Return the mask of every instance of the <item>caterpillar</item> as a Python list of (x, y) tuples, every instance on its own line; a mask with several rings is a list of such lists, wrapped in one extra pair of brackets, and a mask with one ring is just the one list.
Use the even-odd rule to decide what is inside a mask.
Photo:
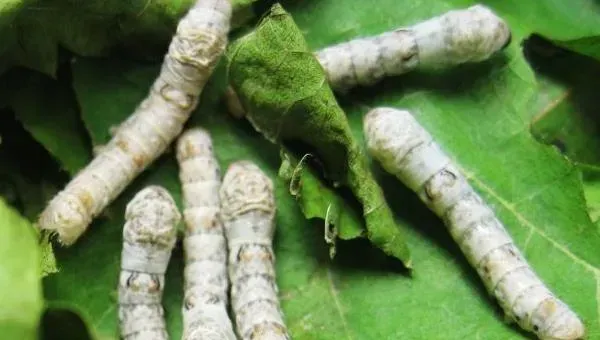
[(344, 92), (357, 85), (368, 86), (376, 83), (386, 76), (400, 75), (418, 67), (437, 68), (471, 62), (483, 61), (509, 44), (511, 39), (511, 32), (506, 23), (488, 8), (482, 5), (475, 5), (466, 9), (453, 10), (410, 27), (397, 29), (374, 36), (356, 39), (325, 48), (315, 53), (327, 76), (330, 85), (339, 92)]
[(373, 157), (380, 162), (385, 170), (394, 175), (409, 188), (438, 216), (443, 219), (452, 237), (459, 246), (469, 262), (476, 270), (489, 292), (495, 296), (507, 316), (525, 330), (533, 332), (541, 339), (578, 339), (584, 336), (585, 328), (579, 317), (550, 291), (532, 269), (492, 210), (482, 199), (426, 130), (407, 111), (390, 108), (375, 108), (365, 115), (363, 126), (368, 150)]
[(198, 0), (180, 21), (163, 62), (159, 75), (151, 87), (147, 96), (139, 105), (128, 119), (116, 129), (116, 133), (106, 146), (101, 149), (92, 161), (71, 180), (64, 189), (53, 198), (39, 217), (38, 224), (39, 228), (57, 234), (59, 242), (64, 245), (71, 245), (84, 233), (93, 219), (124, 190), (127, 185), (151, 163), (160, 156), (181, 131), (185, 122), (197, 105), (198, 97), (226, 47), (231, 15), (231, 5), (229, 0)]
[(200, 128), (193, 128), (183, 133), (177, 141), (176, 154), (180, 169), (179, 175), (182, 186), (184, 206), (185, 235), (183, 241), (185, 261), (184, 278), (184, 302), (182, 310), (183, 320), (183, 339), (228, 340), (236, 340), (232, 325), (227, 312), (228, 295), (227, 258), (227, 247), (220, 215), (219, 189), (221, 184), (219, 165), (213, 154), (212, 141), (209, 132)]
[(231, 285), (231, 300), (238, 333), (243, 340), (271, 339), (290, 339), (279, 303), (274, 264), (275, 258), (272, 247), (272, 240), (275, 229), (275, 220), (276, 209), (272, 182), (257, 166), (249, 161), (237, 161), (230, 165), (224, 177), (220, 193), (223, 221), (229, 249), (228, 268)]
[[(475, 5), (466, 9), (450, 11), (410, 27), (400, 28), (374, 36), (355, 39), (324, 48), (314, 53), (323, 68), (330, 85), (336, 92), (343, 93), (358, 85), (367, 86), (375, 84), (387, 76), (401, 75), (417, 68), (440, 68), (470, 62), (479, 62), (487, 59), (495, 53), (509, 45), (511, 40), (511, 33), (508, 25), (491, 10), (484, 5)], [(231, 115), (236, 118), (242, 118), (245, 113), (239, 98), (233, 88), (229, 86), (224, 95), (224, 100)]]
[(126, 221), (123, 230), (123, 246), (121, 258), (121, 269), (118, 288), (118, 312), (121, 337), (126, 340), (158, 339), (168, 339), (163, 307), (161, 303), (165, 281), (164, 275), (167, 268), (176, 239), (176, 225), (180, 222), (181, 216), (171, 196), (164, 188), (157, 186), (149, 186), (137, 193), (127, 205), (125, 215)]

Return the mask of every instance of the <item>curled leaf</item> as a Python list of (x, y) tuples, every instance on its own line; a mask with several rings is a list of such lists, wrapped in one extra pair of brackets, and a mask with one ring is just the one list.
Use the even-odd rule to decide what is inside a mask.
[[(360, 204), (368, 238), (387, 254), (401, 259), (406, 266), (410, 268), (410, 255), (404, 236), (398, 227), (378, 185), (369, 169), (364, 151), (352, 134), (345, 114), (338, 104), (327, 82), (323, 69), (308, 47), (301, 32), (287, 12), (279, 5), (274, 5), (255, 31), (237, 41), (228, 52), (228, 75), (232, 86), (238, 95), (252, 125), (269, 140), (282, 146), (285, 153), (297, 157), (310, 152), (322, 165), (323, 180), (330, 184), (339, 196), (342, 188), (350, 189), (355, 200)], [(297, 190), (302, 198), (301, 203), (305, 212), (307, 204), (324, 198), (301, 184)], [(337, 227), (341, 235), (356, 227), (351, 224), (340, 223)], [(322, 205), (319, 217), (325, 219), (330, 204), (337, 204), (330, 201)], [(305, 169), (299, 169), (299, 173), (305, 173)]]

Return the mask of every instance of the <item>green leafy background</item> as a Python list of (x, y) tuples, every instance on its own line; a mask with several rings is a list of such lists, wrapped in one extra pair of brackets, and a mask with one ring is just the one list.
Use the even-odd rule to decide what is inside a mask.
[[(192, 1), (116, 1), (4, 1), (0, 5), (0, 41), (0, 69), (5, 71), (0, 78), (0, 224), (2, 261), (0, 265), (0, 334), (16, 334), (19, 339), (35, 338), (36, 327), (43, 338), (117, 339), (116, 286), (119, 267), (124, 206), (136, 191), (150, 183), (164, 185), (181, 201), (173, 152), (166, 153), (135, 181), (72, 248), (54, 248), (58, 274), (46, 242), (37, 247), (31, 224), (48, 199), (92, 157), (92, 149), (110, 139), (109, 129), (131, 113), (157, 75), (160, 59), (176, 22)], [(372, 107), (383, 105), (408, 108), (435, 137), (498, 214), (543, 280), (585, 320), (590, 339), (600, 339), (600, 239), (596, 222), (600, 214), (600, 168), (597, 108), (600, 4), (593, 0), (492, 1), (484, 1), (507, 20), (513, 31), (513, 42), (506, 51), (486, 62), (435, 73), (416, 72), (386, 80), (371, 88), (358, 89), (337, 99), (347, 115), (355, 138), (363, 144), (361, 117)], [(223, 64), (213, 75), (189, 124), (210, 129), (222, 168), (239, 159), (252, 159), (277, 182), (278, 229), (275, 239), (278, 280), (286, 320), (294, 339), (519, 339), (531, 337), (503, 321), (503, 316), (438, 219), (418, 202), (414, 195), (375, 164), (371, 164), (411, 248), (414, 270), (408, 274), (395, 259), (388, 258), (364, 239), (338, 242), (336, 258), (330, 260), (321, 220), (305, 220), (284, 179), (278, 179), (279, 149), (261, 137), (246, 121), (230, 119), (220, 97), (227, 84)], [(472, 5), (471, 1), (449, 0), (437, 2), (380, 0), (374, 5), (358, 0), (309, 0), (284, 2), (313, 50), (360, 35), (375, 34), (395, 27), (410, 25), (451, 9)], [(170, 333), (174, 339), (181, 336), (182, 254), (178, 244), (169, 268), (164, 302)], [(240, 27), (231, 38), (254, 25), (250, 14), (261, 17), (269, 3), (245, 3), (236, 17)]]

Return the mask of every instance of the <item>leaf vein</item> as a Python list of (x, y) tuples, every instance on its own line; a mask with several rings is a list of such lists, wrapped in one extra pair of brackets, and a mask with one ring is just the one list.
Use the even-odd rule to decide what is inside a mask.
[(94, 327), (95, 329), (99, 329), (101, 325), (101, 324), (108, 315), (116, 308), (115, 305), (116, 304), (111, 304), (103, 313), (94, 323)]
[(527, 236), (523, 246), (522, 252), (525, 254), (527, 253), (527, 249), (530, 243), (532, 237), (534, 233), (534, 230), (532, 229), (530, 229)]
[(525, 226), (529, 228), (546, 240), (554, 247), (576, 262), (595, 275), (600, 276), (600, 270), (583, 259), (573, 253), (566, 247), (557, 242), (540, 229), (515, 209), (514, 205), (504, 199), (497, 193), (483, 182), (477, 178), (474, 174), (463, 169), (460, 170), (470, 179), (477, 183), (480, 188), (495, 199), (510, 212)]
[(342, 306), (338, 296), (338, 292), (333, 281), (333, 276), (331, 271), (328, 267), (327, 272), (327, 278), (329, 285), (329, 290), (339, 315), (346, 334), (348, 339), (353, 339), (349, 328), (348, 323), (344, 314)]
[(545, 117), (548, 113), (552, 112), (555, 108), (566, 100), (571, 94), (571, 89), (566, 90), (560, 94), (543, 108), (540, 112), (533, 116), (531, 120), (530, 125), (533, 125)]

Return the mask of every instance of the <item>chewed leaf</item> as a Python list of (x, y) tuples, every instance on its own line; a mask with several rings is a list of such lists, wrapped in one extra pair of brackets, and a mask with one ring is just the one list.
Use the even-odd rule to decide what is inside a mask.
[[(410, 255), (404, 237), (396, 224), (380, 189), (369, 169), (364, 151), (354, 138), (344, 112), (339, 106), (328, 84), (322, 67), (309, 50), (301, 32), (287, 12), (280, 5), (274, 5), (256, 30), (236, 42), (228, 53), (228, 68), (230, 80), (244, 107), (248, 108), (248, 121), (269, 140), (279, 144), (299, 156), (307, 152), (312, 153), (323, 165), (323, 176), (335, 186), (341, 186), (350, 189), (361, 206), (369, 239), (386, 253), (402, 260), (406, 266), (410, 268)], [(308, 201), (321, 198), (304, 197)], [(330, 202), (320, 209), (326, 210)]]
[(364, 222), (358, 211), (360, 211), (359, 203), (345, 196), (340, 195), (319, 176), (314, 164), (314, 156), (306, 154), (299, 161), (292, 152), (281, 150), (282, 163), (279, 169), (279, 174), (289, 185), (289, 193), (295, 197), (304, 216), (308, 219), (317, 218), (323, 220), (325, 229), (324, 238), (326, 243), (330, 245), (330, 251), (335, 253), (335, 239), (348, 240), (363, 236), (365, 232)]
[(39, 245), (41, 252), (41, 273), (42, 277), (48, 276), (48, 275), (57, 273), (58, 271), (56, 260), (53, 249), (53, 246), (49, 239), (49, 235), (45, 235), (40, 238)]

